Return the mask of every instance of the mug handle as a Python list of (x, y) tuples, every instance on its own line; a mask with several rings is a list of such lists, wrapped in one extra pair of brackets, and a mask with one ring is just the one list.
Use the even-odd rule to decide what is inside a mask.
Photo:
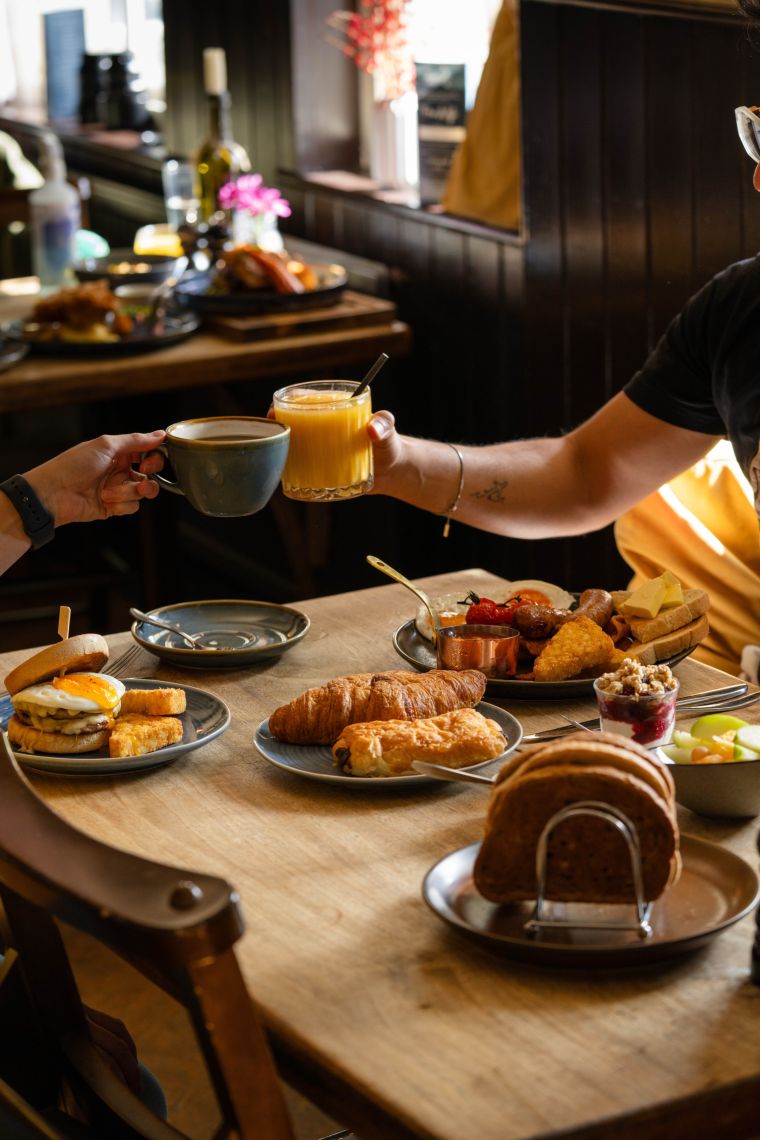
[[(184, 496), (184, 492), (176, 482), (168, 479), (157, 472), (151, 475), (152, 479), (157, 482), (160, 486), (173, 493)], [(168, 453), (167, 449), (164, 445), (160, 445), (153, 449), (162, 453), (168, 459)]]

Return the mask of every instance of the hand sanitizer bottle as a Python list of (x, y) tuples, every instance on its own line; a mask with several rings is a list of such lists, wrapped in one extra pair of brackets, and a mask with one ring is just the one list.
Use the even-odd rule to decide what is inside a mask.
[(66, 181), (66, 167), (62, 148), (57, 136), (46, 132), (41, 138), (40, 164), (45, 180), (44, 185), (29, 195), (33, 270), (39, 278), (42, 293), (57, 288), (65, 283), (69, 269), (74, 260), (74, 240), (81, 221), (80, 199), (76, 189)]

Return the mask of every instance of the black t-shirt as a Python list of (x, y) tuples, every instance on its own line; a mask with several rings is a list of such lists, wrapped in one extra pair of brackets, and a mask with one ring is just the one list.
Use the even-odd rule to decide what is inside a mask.
[(623, 389), (631, 400), (644, 410), (669, 424), (713, 435), (726, 435), (732, 443), (739, 464), (752, 483), (759, 514), (760, 510), (760, 255), (737, 263), (717, 275), (689, 301), (670, 325), (644, 366)]

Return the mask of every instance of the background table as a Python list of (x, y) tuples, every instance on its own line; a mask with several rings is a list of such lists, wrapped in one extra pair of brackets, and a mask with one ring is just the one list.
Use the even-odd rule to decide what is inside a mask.
[[(406, 790), (342, 788), (293, 777), (270, 766), (252, 747), (254, 727), (279, 704), (341, 673), (404, 667), (391, 646), (391, 632), (415, 612), (416, 602), (403, 587), (392, 585), (300, 603), (313, 621), (307, 639), (277, 660), (240, 672), (154, 670), (146, 656), (144, 672), (212, 690), (232, 707), (232, 725), (222, 737), (165, 769), (117, 779), (33, 778), (36, 789), (70, 822), (112, 844), (167, 862), (223, 875), (239, 888), (249, 930), (237, 948), (243, 970), (294, 1084), (363, 1137), (501, 1140), (545, 1136), (745, 1136), (760, 1082), (760, 993), (748, 981), (753, 920), (731, 927), (702, 952), (643, 970), (582, 972), (532, 968), (499, 957), (454, 934), (426, 909), (419, 894), (423, 876), (442, 855), (481, 838), (487, 797), (480, 788), (448, 784)], [(680, 811), (682, 829), (721, 842), (755, 864), (755, 821), (712, 822)], [(593, 713), (591, 701), (505, 703), (530, 731), (560, 722), (560, 711), (581, 719)], [(478, 569), (421, 581), (431, 594), (466, 591), (491, 594), (498, 580)], [(676, 667), (685, 694), (716, 687), (730, 678), (688, 659)], [(13, 652), (0, 658), (3, 672), (27, 655)], [(111, 640), (116, 653), (130, 643), (126, 634)]]
[[(376, 313), (379, 307), (386, 307), (386, 322), (239, 343), (211, 332), (199, 331), (175, 346), (145, 353), (98, 355), (91, 358), (63, 356), (30, 356), (0, 375), (0, 412), (102, 401), (115, 397), (157, 393), (209, 385), (296, 375), (312, 377), (337, 368), (352, 366), (363, 373), (381, 351), (400, 356), (408, 352), (411, 336), (409, 326), (395, 319), (395, 305), (375, 298), (366, 298), (366, 304)], [(0, 296), (0, 324), (29, 313), (34, 299)]]

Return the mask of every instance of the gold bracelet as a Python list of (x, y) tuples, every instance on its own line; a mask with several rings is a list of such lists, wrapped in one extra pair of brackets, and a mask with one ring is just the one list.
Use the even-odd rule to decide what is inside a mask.
[(443, 530), (443, 537), (448, 537), (450, 530), (451, 516), (456, 513), (460, 504), (464, 486), (464, 458), (460, 448), (450, 442), (446, 445), (451, 447), (457, 456), (459, 461), (459, 480), (457, 492), (452, 504), (444, 513), (446, 518)]

